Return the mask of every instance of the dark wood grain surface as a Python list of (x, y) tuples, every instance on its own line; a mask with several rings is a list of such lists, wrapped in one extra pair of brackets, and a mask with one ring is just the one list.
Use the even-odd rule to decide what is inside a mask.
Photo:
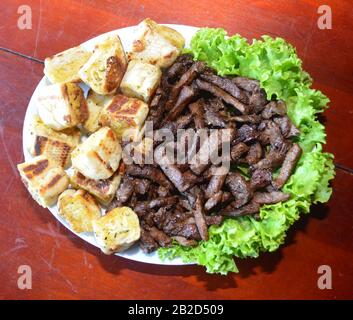
[[(225, 1), (178, 1), (173, 3), (159, 0), (151, 1), (26, 1), (32, 10), (32, 30), (20, 30), (17, 25), (19, 6), (24, 4), (21, 0), (2, 0), (0, 6), (0, 146), (0, 198), (0, 298), (43, 299), (81, 299), (85, 298), (114, 299), (206, 299), (335, 298), (353, 298), (353, 204), (353, 152), (352, 148), (353, 124), (353, 7), (350, 1)], [(224, 276), (206, 274), (201, 266), (160, 266), (144, 264), (117, 257), (104, 256), (94, 247), (79, 239), (66, 229), (46, 210), (40, 208), (32, 199), (21, 183), (15, 165), (22, 161), (22, 128), (24, 115), (32, 93), (43, 74), (41, 61), (47, 56), (80, 43), (104, 32), (138, 23), (147, 16), (159, 22), (200, 26), (223, 27), (231, 33), (239, 33), (251, 39), (264, 34), (283, 37), (296, 46), (305, 68), (315, 79), (314, 86), (329, 96), (332, 101), (324, 119), (328, 136), (327, 151), (334, 153), (337, 170), (333, 196), (328, 205), (313, 207), (311, 214), (303, 217), (290, 231), (285, 245), (274, 253), (263, 254), (260, 258), (236, 261), (241, 273)], [(322, 4), (328, 4), (332, 8), (333, 18), (332, 30), (320, 30), (317, 26), (317, 8)], [(332, 290), (320, 290), (317, 285), (318, 275), (317, 270), (320, 265), (329, 265), (333, 269)], [(33, 289), (19, 290), (17, 284), (19, 265), (30, 265), (33, 273)]]

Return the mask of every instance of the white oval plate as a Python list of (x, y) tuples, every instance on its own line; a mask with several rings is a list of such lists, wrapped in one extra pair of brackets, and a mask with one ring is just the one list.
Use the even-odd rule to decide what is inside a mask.
[[(51, 83), (44, 76), (37, 86), (32, 96), (27, 109), (24, 121), (23, 130), (23, 149), (25, 161), (27, 161), (33, 158), (28, 151), (28, 147), (30, 143), (29, 136), (29, 128), (34, 116), (37, 114), (36, 97), (40, 89), (50, 84)], [(150, 254), (146, 254), (137, 245), (124, 252), (115, 254), (128, 259), (147, 263), (169, 265), (182, 265), (187, 264), (178, 259), (161, 261), (156, 252)], [(112, 31), (98, 36), (82, 44), (83, 47), (88, 50), (92, 50), (97, 42), (104, 37), (111, 34), (118, 34), (124, 47), (125, 51), (129, 51), (132, 45), (132, 41), (134, 37), (133, 33), (135, 26), (125, 28)], [(56, 204), (48, 209), (55, 217), (58, 220), (68, 229), (82, 239), (91, 244), (98, 247), (93, 235), (93, 233), (77, 233), (72, 230), (68, 224), (58, 213), (58, 209)], [(186, 41), (186, 46), (187, 48), (192, 37), (198, 29), (197, 27), (167, 24), (167, 25), (181, 33), (184, 37)], [(82, 84), (82, 88), (86, 91), (88, 87)]]

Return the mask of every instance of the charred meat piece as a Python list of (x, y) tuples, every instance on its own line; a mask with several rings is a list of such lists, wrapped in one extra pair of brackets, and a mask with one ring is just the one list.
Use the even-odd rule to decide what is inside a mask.
[(275, 117), (273, 120), (280, 128), (282, 135), (286, 138), (290, 138), (298, 136), (300, 132), (290, 120), (287, 115), (282, 117)]
[(131, 165), (127, 166), (126, 171), (127, 174), (134, 177), (145, 178), (150, 180), (168, 189), (173, 189), (173, 185), (171, 183), (166, 177), (159, 169), (152, 166), (148, 166), (146, 165), (142, 168), (137, 165)]
[(263, 153), (263, 151), (260, 143), (256, 142), (250, 146), (248, 153), (245, 159), (248, 164), (251, 165), (255, 164), (256, 163), (261, 160)]
[(139, 217), (143, 217), (150, 213), (151, 212), (150, 210), (148, 201), (133, 201), (135, 202), (130, 202), (129, 206), (131, 206), (135, 212)]
[(257, 163), (251, 166), (252, 171), (254, 171), (260, 169), (264, 170), (265, 169), (273, 169), (280, 166), (282, 163), (284, 159), (284, 154), (276, 150), (270, 150), (270, 151), (266, 156), (266, 157), (261, 160)]
[(263, 111), (267, 103), (266, 94), (264, 90), (263, 89), (259, 89), (261, 90), (255, 91), (249, 96), (249, 104), (252, 110), (255, 114), (257, 114)]
[(158, 196), (161, 197), (166, 197), (170, 192), (168, 191), (170, 190), (166, 188), (160, 185), (159, 187), (158, 185), (157, 192)]
[(165, 129), (170, 130), (173, 135), (176, 135), (178, 129), (183, 129), (187, 127), (193, 120), (192, 116), (191, 114), (187, 114), (182, 116), (181, 116), (175, 121), (169, 121), (164, 124), (160, 129), (162, 130)]
[(139, 243), (140, 243), (140, 248), (146, 253), (150, 253), (158, 249), (159, 245), (158, 244), (150, 234), (150, 233), (143, 228), (141, 228), (141, 235)]
[(196, 129), (200, 129), (205, 127), (204, 118), (204, 110), (203, 106), (204, 102), (202, 99), (200, 99), (195, 102), (189, 105), (189, 108), (194, 119), (195, 127)]
[(166, 70), (164, 76), (168, 79), (169, 83), (173, 83), (174, 82), (181, 76), (186, 73), (193, 63), (194, 63), (193, 58), (191, 54), (183, 54), (178, 57), (175, 62), (171, 67)]
[(150, 187), (151, 183), (150, 180), (146, 179), (136, 179), (133, 181), (134, 187), (133, 189), (136, 194), (145, 195), (148, 191)]
[(160, 161), (159, 164), (160, 167), (164, 173), (178, 190), (180, 191), (178, 192), (183, 192), (187, 190), (200, 181), (200, 178), (195, 175), (190, 171), (181, 172), (176, 165), (167, 163), (166, 161)]
[(226, 178), (227, 174), (214, 174), (211, 178), (205, 191), (205, 198), (207, 199), (211, 197), (215, 194), (219, 192), (222, 188)]
[(207, 74), (201, 74), (200, 77), (201, 79), (211, 83), (217, 86), (245, 104), (248, 104), (248, 98), (240, 88), (230, 79), (222, 77), (219, 76), (214, 74), (209, 73)]
[(258, 138), (259, 134), (255, 127), (245, 124), (238, 129), (234, 143), (245, 142), (243, 143), (248, 143), (254, 141)]
[(204, 117), (205, 121), (208, 126), (223, 128), (227, 128), (227, 122), (225, 118), (219, 112), (215, 107), (214, 109), (214, 103), (205, 103), (204, 106)]
[(223, 191), (218, 191), (210, 197), (208, 199), (205, 203), (204, 206), (205, 210), (208, 211), (212, 210), (215, 207), (222, 201)]
[(231, 79), (231, 81), (237, 85), (240, 88), (249, 92), (252, 92), (260, 90), (260, 84), (258, 80), (255, 80), (243, 77), (236, 77)]
[(198, 190), (196, 194), (195, 210), (193, 211), (196, 225), (201, 236), (202, 240), (207, 241), (208, 239), (208, 230), (207, 225), (205, 219), (205, 215), (203, 205), (204, 201), (202, 191)]
[(259, 125), (258, 129), (260, 130), (260, 134), (259, 139), (263, 145), (267, 145), (269, 144), (273, 145), (284, 140), (283, 135), (282, 137), (281, 131), (279, 125), (274, 122), (270, 120), (265, 120)]
[(181, 223), (181, 227), (179, 231), (176, 235), (182, 236), (189, 239), (200, 240), (201, 240), (201, 237), (198, 231), (198, 229), (195, 223)]
[(215, 210), (221, 206), (226, 206), (231, 198), (231, 197), (229, 192), (221, 191), (219, 191), (211, 196), (205, 203), (204, 207), (206, 211), (208, 211)]
[(248, 152), (249, 148), (245, 143), (241, 142), (239, 143), (234, 145), (231, 149), (231, 158), (233, 161), (237, 161), (241, 156), (247, 152)]
[(290, 195), (288, 194), (283, 193), (283, 192), (274, 191), (272, 192), (255, 192), (254, 194), (253, 201), (254, 201), (259, 204), (274, 204), (280, 202), (285, 201), (289, 199)]
[(198, 245), (198, 242), (194, 240), (190, 240), (184, 237), (180, 236), (173, 236), (172, 239), (176, 240), (180, 245), (189, 247), (193, 247)]
[(178, 197), (176, 196), (171, 196), (169, 197), (159, 198), (151, 200), (148, 204), (148, 208), (150, 209), (154, 209), (162, 207), (170, 206), (176, 204), (178, 201)]
[(282, 116), (286, 115), (286, 104), (282, 101), (270, 101), (265, 107), (261, 114), (262, 118), (265, 119), (269, 119), (276, 115)]
[(166, 247), (170, 245), (171, 243), (171, 238), (166, 235), (163, 231), (159, 230), (156, 227), (152, 226), (149, 231), (149, 235), (162, 247)]
[(193, 63), (189, 69), (183, 74), (182, 75), (175, 85), (171, 88), (170, 97), (166, 104), (166, 109), (168, 110), (172, 108), (174, 106), (184, 87), (189, 86), (198, 74), (199, 73), (204, 70), (205, 66), (203, 62), (197, 61), (198, 62), (193, 62)]
[(134, 191), (134, 183), (131, 178), (127, 177), (124, 177), (117, 191), (117, 201), (119, 204), (123, 204), (127, 202), (131, 196)]
[(155, 225), (158, 229), (162, 230), (168, 214), (171, 209), (170, 207), (162, 207), (158, 209), (157, 212), (153, 212), (151, 215), (151, 219), (153, 220), (153, 225)]
[(263, 188), (271, 184), (272, 178), (272, 174), (270, 170), (268, 169), (257, 169), (252, 173), (250, 183), (252, 189), (254, 190), (258, 189)]
[[(231, 141), (232, 132), (225, 132), (220, 130), (216, 130), (211, 132), (206, 140), (200, 147), (199, 151), (196, 154), (192, 159), (190, 166), (190, 168), (195, 174), (199, 175), (208, 168), (211, 164), (210, 160), (212, 155), (209, 150), (213, 150), (218, 151), (222, 144), (228, 142), (226, 141)], [(228, 135), (225, 133), (230, 133)]]
[(234, 204), (236, 203), (232, 203), (223, 210), (221, 212), (222, 215), (230, 217), (238, 217), (242, 216), (255, 214), (259, 212), (260, 208), (260, 206), (257, 202), (253, 201), (239, 208)]
[(200, 234), (199, 234), (197, 226), (196, 226), (194, 217), (188, 213), (180, 214), (177, 212), (173, 212), (167, 215), (163, 228), (163, 231), (170, 236), (180, 236), (184, 237), (188, 239), (201, 240)]
[(245, 178), (238, 173), (232, 172), (228, 174), (228, 175), (225, 182), (235, 199), (234, 206), (236, 208), (238, 208), (249, 202), (252, 196), (252, 191), (250, 185), (245, 179)]
[(208, 225), (219, 225), (223, 222), (224, 218), (223, 216), (219, 215), (211, 215), (207, 216), (206, 214), (205, 218), (207, 226)]
[(195, 78), (200, 73), (205, 69), (205, 65), (204, 62), (199, 61), (195, 61), (187, 71), (182, 75), (177, 83), (173, 88), (171, 94), (172, 96), (174, 90), (178, 91), (181, 88), (185, 86), (190, 85)]
[(197, 92), (194, 87), (190, 86), (184, 86), (181, 91), (177, 100), (173, 107), (169, 112), (166, 117), (164, 121), (164, 123), (175, 120), (183, 111), (185, 107), (197, 98)]
[(244, 104), (225, 91), (218, 87), (208, 82), (197, 79), (195, 82), (198, 88), (202, 90), (206, 91), (212, 94), (217, 97), (221, 98), (223, 101), (237, 109), (240, 113), (244, 114), (248, 114), (249, 110), (248, 106)]
[(286, 183), (295, 167), (298, 160), (299, 160), (302, 151), (299, 145), (300, 144), (293, 144), (293, 145), (288, 152), (284, 160), (279, 174), (272, 184), (276, 189), (278, 189), (282, 188), (285, 183)]
[(256, 124), (261, 122), (261, 118), (260, 116), (255, 114), (250, 114), (252, 115), (242, 115), (230, 117), (228, 117), (227, 121), (233, 121), (241, 123), (251, 123)]

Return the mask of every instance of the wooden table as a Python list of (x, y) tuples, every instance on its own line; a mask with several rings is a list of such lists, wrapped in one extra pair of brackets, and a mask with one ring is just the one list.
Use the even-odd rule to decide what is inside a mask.
[[(324, 1), (332, 8), (333, 20), (332, 30), (320, 30), (317, 25), (319, 1), (208, 1), (135, 1), (100, 1), (38, 0), (25, 2), (32, 9), (32, 30), (19, 30), (17, 23), (19, 16), (18, 9), (24, 2), (19, 0), (2, 0), (0, 7), (0, 143), (0, 222), (0, 298), (43, 299), (258, 299), (353, 298), (353, 146), (353, 6), (350, 1)], [(314, 207), (311, 214), (302, 218), (289, 233), (286, 244), (274, 253), (264, 254), (258, 259), (237, 261), (241, 273), (224, 276), (206, 274), (202, 267), (194, 266), (169, 267), (144, 264), (113, 256), (105, 256), (97, 249), (81, 240), (66, 229), (46, 210), (40, 208), (32, 199), (21, 183), (15, 165), (22, 161), (22, 126), (25, 113), (32, 92), (43, 75), (43, 58), (75, 45), (104, 32), (136, 24), (147, 16), (159, 22), (215, 27), (222, 26), (231, 33), (239, 33), (249, 38), (258, 37), (263, 34), (284, 37), (296, 46), (305, 68), (315, 79), (315, 86), (331, 98), (330, 108), (325, 114), (328, 142), (326, 150), (335, 154), (337, 175), (333, 184), (334, 194), (328, 205)], [(20, 290), (17, 285), (19, 265), (29, 265), (32, 269), (33, 282), (31, 290)], [(332, 269), (332, 290), (320, 290), (317, 285), (319, 265), (329, 265)]]

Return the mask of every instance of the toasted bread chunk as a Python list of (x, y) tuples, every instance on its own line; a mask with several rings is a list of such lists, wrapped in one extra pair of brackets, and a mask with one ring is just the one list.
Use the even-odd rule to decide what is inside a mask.
[(93, 54), (84, 66), (80, 69), (79, 74), (80, 78), (96, 92), (96, 93), (104, 95), (112, 93), (118, 88), (125, 72), (127, 65), (127, 61), (123, 47), (120, 40), (119, 36), (115, 35), (113, 36), (109, 36), (96, 46)]
[(58, 199), (58, 204), (59, 214), (68, 222), (70, 226), (74, 231), (78, 233), (85, 232), (93, 232), (92, 221), (97, 219), (101, 216), (99, 207), (92, 196), (87, 192), (83, 190), (78, 190), (68, 189), (61, 194)]
[(108, 179), (104, 179), (98, 180), (88, 178), (83, 175), (75, 169), (73, 173), (70, 177), (70, 182), (74, 188), (81, 188), (87, 191), (94, 196), (95, 196), (98, 201), (103, 205), (108, 205), (113, 199), (120, 184), (121, 177), (118, 173), (114, 175)]
[(136, 36), (134, 41), (132, 50), (128, 55), (129, 61), (134, 60), (140, 60), (144, 62), (164, 68), (168, 67), (173, 63), (185, 44), (185, 40), (180, 33), (173, 29), (165, 26), (159, 25), (151, 19), (144, 19), (137, 27), (135, 32)]
[(62, 167), (57, 166), (49, 159), (43, 155), (36, 157), (30, 161), (19, 164), (17, 166), (21, 177), (28, 190), (32, 196), (38, 203), (40, 205), (45, 208), (54, 204), (55, 204), (60, 193), (64, 191), (69, 186), (69, 179)]
[(111, 254), (115, 252), (120, 252), (126, 250), (140, 238), (140, 229), (139, 220), (135, 212), (128, 207), (119, 207), (121, 208), (116, 208), (110, 211), (104, 216), (99, 219), (92, 221), (95, 238), (102, 251), (106, 254)]
[(73, 150), (71, 157), (73, 167), (75, 168), (85, 176), (92, 179), (107, 179), (111, 177), (118, 168), (122, 152), (121, 147), (113, 130), (108, 127), (103, 127), (90, 136), (82, 143)]
[(118, 138), (121, 139), (127, 136), (135, 137), (141, 129), (148, 113), (148, 105), (142, 101), (134, 98), (130, 98), (123, 95), (117, 94), (112, 100), (109, 104), (104, 107), (100, 114), (99, 121), (103, 126), (108, 126), (112, 128), (115, 132)]
[(127, 70), (125, 74), (121, 83), (120, 88), (124, 95), (137, 98), (142, 100), (148, 103), (158, 86), (161, 78), (162, 73), (159, 67), (137, 60), (133, 60), (129, 62)]
[(80, 131), (76, 128), (66, 132), (68, 133), (58, 132), (45, 125), (39, 118), (40, 117), (35, 117), (31, 126), (30, 133), (31, 139), (30, 137), (31, 142), (29, 147), (29, 151), (32, 156), (38, 156), (43, 154), (55, 164), (64, 168), (67, 168), (70, 164), (70, 155), (72, 150), (78, 145), (80, 137)]
[(92, 133), (98, 130), (101, 126), (99, 123), (99, 116), (101, 111), (103, 107), (109, 103), (112, 99), (112, 96), (102, 95), (96, 93), (92, 90), (89, 91), (89, 92), (86, 100), (88, 109), (88, 117), (84, 124), (83, 125), (84, 130), (89, 133)]
[(76, 82), (80, 81), (78, 74), (78, 72), (82, 66), (86, 63), (92, 54), (92, 53), (85, 50), (82, 47), (78, 46), (77, 47), (71, 48), (55, 55), (51, 57), (46, 58), (44, 62), (45, 66), (44, 69), (44, 73), (52, 84), (60, 84), (70, 82)]
[(76, 83), (67, 83), (65, 84), (56, 84), (43, 87), (40, 92), (37, 98), (37, 107), (39, 116), (44, 123), (55, 130), (62, 130), (74, 127), (78, 124), (84, 122), (87, 118), (87, 106), (82, 89)]

